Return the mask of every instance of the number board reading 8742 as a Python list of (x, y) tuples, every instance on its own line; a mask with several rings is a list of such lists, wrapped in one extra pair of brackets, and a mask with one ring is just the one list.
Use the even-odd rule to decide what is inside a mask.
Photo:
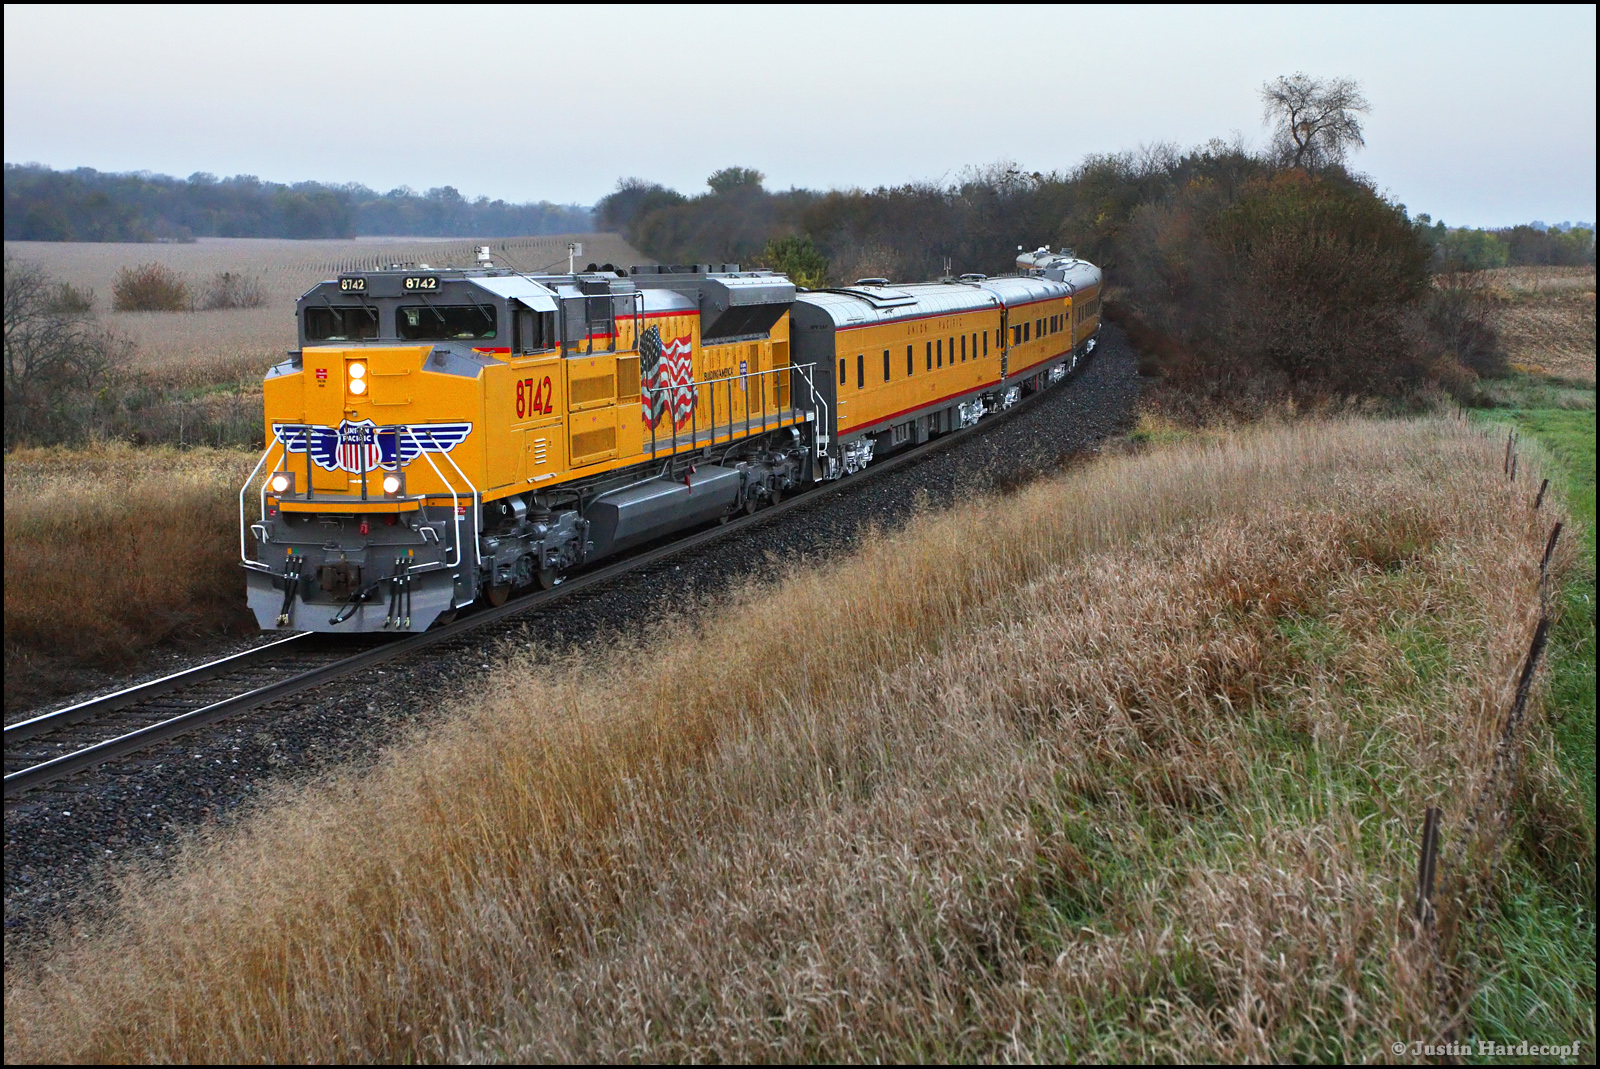
[(541, 380), (537, 378), (519, 379), (516, 386), (516, 417), (522, 419), (551, 414), (554, 410), (552, 382), (550, 376), (544, 376)]

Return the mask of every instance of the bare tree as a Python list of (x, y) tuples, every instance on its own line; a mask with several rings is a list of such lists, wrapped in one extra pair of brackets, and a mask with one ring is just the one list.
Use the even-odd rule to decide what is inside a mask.
[(1327, 163), (1342, 162), (1352, 148), (1364, 145), (1360, 117), (1371, 109), (1355, 80), (1340, 78), (1325, 80), (1297, 73), (1289, 77), (1281, 76), (1263, 86), (1261, 94), (1264, 105), (1263, 122), (1273, 127), (1273, 149), (1282, 162), (1311, 171)]
[(17, 259), (8, 251), (4, 257), (3, 325), (4, 329), (4, 435), (6, 447), (26, 441), (44, 442), (69, 439), (88, 431), (84, 421), (93, 409), (95, 395), (126, 360), (131, 346), (96, 324), (90, 314), (90, 304), (77, 291), (54, 280), (39, 266)]

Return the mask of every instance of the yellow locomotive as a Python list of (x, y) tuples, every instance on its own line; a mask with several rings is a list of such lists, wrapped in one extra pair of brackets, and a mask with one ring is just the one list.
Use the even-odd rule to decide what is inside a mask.
[(874, 278), (837, 290), (799, 292), (784, 276), (723, 263), (531, 276), (493, 266), (484, 249), (475, 268), (404, 265), (341, 276), (312, 287), (296, 305), (301, 347), (269, 371), (264, 386), (268, 446), (249, 485), (263, 471), (256, 522), (248, 522), (241, 491), (241, 547), (250, 605), (263, 629), (347, 631), (421, 630), (480, 599), (499, 605), (514, 589), (553, 585), (568, 570), (676, 531), (756, 509), (808, 484), (857, 472), (883, 451), (963, 427), (1062, 377), (1094, 346), (1101, 274), (1092, 265), (1043, 250), (1018, 259), (1019, 275), (899, 286)]

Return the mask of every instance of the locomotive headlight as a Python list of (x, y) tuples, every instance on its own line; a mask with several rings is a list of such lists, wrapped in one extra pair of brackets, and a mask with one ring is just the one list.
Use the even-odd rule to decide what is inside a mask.
[(286, 471), (280, 471), (272, 474), (268, 481), (268, 486), (271, 491), (277, 494), (293, 493), (295, 482), (294, 473)]
[(358, 378), (352, 380), (349, 384), (349, 389), (352, 394), (359, 396), (366, 392), (367, 386), (364, 380)]
[(366, 370), (363, 364), (359, 362), (354, 362), (349, 365), (348, 371), (351, 379), (356, 380), (360, 380), (364, 378)]
[(275, 492), (282, 493), (288, 488), (289, 482), (287, 477), (281, 474), (272, 478), (272, 488)]
[(405, 480), (402, 473), (395, 472), (385, 474), (381, 482), (383, 493), (389, 497), (403, 497), (405, 492)]

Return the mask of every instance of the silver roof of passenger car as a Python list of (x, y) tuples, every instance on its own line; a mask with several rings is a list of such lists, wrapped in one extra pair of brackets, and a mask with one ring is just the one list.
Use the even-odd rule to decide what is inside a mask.
[(1062, 283), (1045, 278), (1029, 276), (1004, 276), (990, 278), (975, 284), (992, 292), (1009, 308), (1044, 300), (1065, 298), (1069, 293), (1068, 287)]
[(795, 305), (804, 304), (821, 312), (831, 318), (836, 329), (849, 329), (897, 321), (995, 308), (1001, 304), (1001, 297), (985, 288), (987, 284), (957, 283), (925, 283), (882, 287), (856, 287), (802, 292), (795, 296)]
[(1072, 286), (1074, 290), (1098, 284), (1103, 280), (1103, 273), (1096, 265), (1078, 258), (1068, 251), (1051, 252), (1047, 246), (1031, 252), (1019, 252), (1016, 258), (1016, 267), (1027, 277), (1043, 277), (1064, 282)]

